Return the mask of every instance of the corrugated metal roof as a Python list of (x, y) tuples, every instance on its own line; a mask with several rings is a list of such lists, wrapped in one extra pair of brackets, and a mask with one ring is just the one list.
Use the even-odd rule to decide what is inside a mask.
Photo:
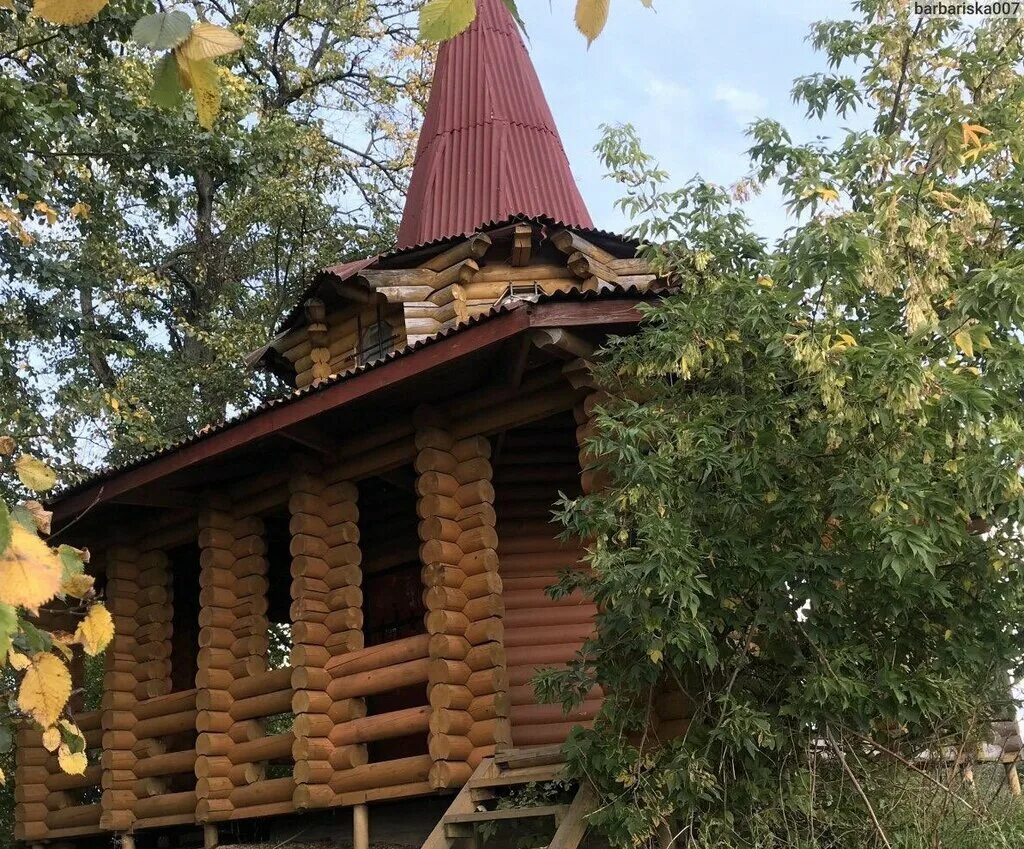
[(439, 52), (428, 107), (418, 144), (415, 164), (397, 241), (399, 249), (475, 230), (485, 222), (502, 219), (514, 214), (550, 217), (576, 227), (593, 228), (592, 221), (575, 182), (550, 109), (520, 33), (503, 0), (478, 0), (477, 18), (467, 31), (442, 45)]
[(87, 477), (75, 482), (54, 496), (55, 501), (132, 469), (142, 466), (156, 459), (198, 442), (212, 435), (252, 419), (272, 409), (292, 403), (305, 396), (319, 392), (365, 372), (379, 368), (397, 359), (405, 357), (476, 325), (521, 308), (528, 303), (537, 304), (561, 301), (585, 301), (612, 298), (650, 298), (654, 293), (631, 287), (619, 287), (601, 292), (585, 292), (574, 290), (523, 297), (497, 306), (458, 325), (396, 350), (375, 361), (357, 366), (319, 381), (309, 386), (295, 390), (283, 397), (270, 399), (252, 409), (204, 427), (189, 436), (119, 465), (106, 467)]

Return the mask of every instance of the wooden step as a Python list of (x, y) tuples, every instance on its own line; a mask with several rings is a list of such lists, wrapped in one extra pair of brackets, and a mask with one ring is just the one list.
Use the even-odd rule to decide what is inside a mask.
[(490, 811), (480, 811), (458, 814), (448, 814), (442, 819), (446, 826), (450, 825), (455, 826), (493, 821), (506, 821), (530, 818), (555, 817), (559, 822), (569, 809), (569, 805), (549, 805), (532, 807), (503, 809)]
[(494, 755), (494, 763), (503, 768), (512, 769), (555, 764), (564, 762), (564, 757), (561, 745), (540, 746), (517, 749), (511, 749), (503, 752), (499, 752)]
[(479, 778), (470, 778), (469, 786), (474, 789), (489, 788), (504, 788), (534, 782), (547, 782), (557, 780), (562, 776), (564, 769), (563, 763), (536, 766), (502, 770), (496, 774)]

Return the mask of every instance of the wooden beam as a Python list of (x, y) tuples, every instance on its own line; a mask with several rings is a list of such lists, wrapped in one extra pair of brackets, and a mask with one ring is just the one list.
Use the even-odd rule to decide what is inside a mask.
[(289, 441), (327, 457), (333, 459), (339, 447), (337, 441), (333, 439), (319, 427), (312, 423), (305, 423), (281, 430), (278, 434)]
[(551, 240), (559, 250), (568, 255), (579, 253), (604, 265), (609, 265), (617, 259), (614, 255), (593, 244), (576, 233), (569, 230), (562, 230), (552, 235)]
[(111, 503), (125, 506), (148, 507), (167, 509), (190, 509), (195, 508), (196, 494), (170, 488), (151, 491), (137, 491), (126, 493), (111, 499)]
[(510, 265), (519, 267), (524, 266), (529, 262), (531, 254), (533, 234), (533, 226), (526, 224), (517, 224), (514, 229), (513, 236), (513, 241), (510, 259)]
[(429, 286), (433, 289), (433, 281), (436, 276), (436, 272), (427, 268), (414, 268), (412, 269), (385, 269), (365, 270), (357, 276), (363, 279), (373, 288), (407, 286)]
[(479, 259), (485, 255), (492, 243), (490, 237), (482, 233), (476, 233), (468, 239), (437, 255), (423, 264), (421, 268), (439, 272), (465, 259)]
[(570, 331), (560, 328), (545, 328), (533, 330), (528, 334), (532, 343), (541, 349), (549, 352), (560, 358), (565, 359), (590, 358), (593, 354), (595, 347), (591, 342)]

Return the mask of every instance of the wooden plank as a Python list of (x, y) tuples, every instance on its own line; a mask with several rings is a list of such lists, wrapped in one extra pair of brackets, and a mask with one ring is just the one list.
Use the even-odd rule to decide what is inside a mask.
[(490, 811), (477, 811), (454, 814), (445, 814), (443, 821), (446, 825), (456, 825), (495, 821), (505, 821), (531, 818), (554, 817), (561, 818), (567, 814), (570, 806), (562, 805), (550, 805), (533, 807), (502, 809)]
[(528, 767), (511, 770), (505, 770), (494, 776), (477, 779), (471, 779), (470, 786), (474, 789), (509, 787), (532, 782), (545, 782), (557, 780), (561, 777), (564, 770), (564, 763), (558, 763), (532, 767)]
[(512, 749), (505, 752), (497, 753), (494, 758), (496, 764), (507, 769), (515, 769), (560, 763), (564, 761), (561, 744)]
[(580, 787), (564, 818), (560, 822), (553, 837), (548, 849), (577, 849), (587, 829), (586, 817), (595, 809), (597, 801), (596, 794), (589, 783), (584, 783)]

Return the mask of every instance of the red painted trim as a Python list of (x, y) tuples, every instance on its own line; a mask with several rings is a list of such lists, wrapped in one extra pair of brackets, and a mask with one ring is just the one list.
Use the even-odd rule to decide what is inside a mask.
[(196, 442), (185, 446), (56, 501), (51, 506), (56, 526), (85, 511), (125, 493), (196, 465), (361, 398), (451, 363), (463, 357), (504, 341), (533, 327), (596, 325), (637, 322), (640, 317), (634, 300), (608, 300), (543, 304), (517, 309), (458, 331), (448, 337), (319, 391), (308, 394), (258, 413)]

